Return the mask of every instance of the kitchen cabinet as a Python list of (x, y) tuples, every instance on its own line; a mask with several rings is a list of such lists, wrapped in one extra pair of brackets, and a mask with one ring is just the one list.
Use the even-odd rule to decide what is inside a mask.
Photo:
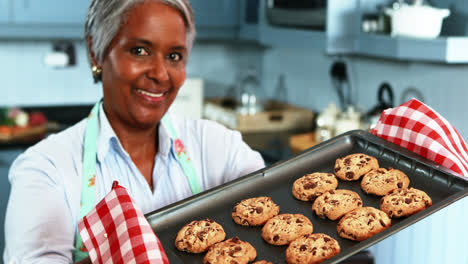
[[(43, 39), (82, 39), (84, 32), (84, 25), (86, 13), (89, 5), (90, 0), (0, 0), (0, 38)], [(239, 35), (241, 8), (240, 1), (224, 0), (191, 0), (195, 15), (197, 30), (197, 39), (237, 39)]]
[(258, 42), (259, 38), (259, 30), (260, 4), (261, 0), (239, 0), (240, 8), (240, 16), (239, 39), (244, 40)]
[(15, 0), (13, 1), (12, 11), (14, 15), (13, 23), (18, 24), (28, 24), (32, 25), (43, 24), (57, 24), (80, 25), (84, 24), (87, 9), (89, 5), (89, 0)]
[(207, 39), (213, 38), (216, 39), (230, 38), (232, 39), (237, 37), (239, 29), (240, 19), (240, 8), (239, 1), (225, 0), (192, 0), (191, 2), (194, 12), (196, 25), (198, 30), (198, 38)]
[(274, 26), (269, 23), (265, 12), (267, 1), (265, 0), (260, 0), (259, 9), (259, 19), (258, 40), (260, 44), (270, 46), (296, 48), (301, 48), (305, 47), (309, 48), (313, 48), (321, 50), (325, 50), (326, 39), (326, 35), (324, 31), (291, 27), (284, 27)]
[[(9, 10), (8, 19), (0, 19), (0, 37), (5, 38), (33, 38), (40, 39), (57, 38), (78, 39), (83, 37), (85, 16), (89, 4), (88, 0), (13, 0), (1, 0), (2, 9)], [(0, 16), (3, 17), (1, 12)]]
[(0, 149), (0, 228), (0, 252), (4, 252), (4, 227), (5, 215), (9, 196), (10, 190), (10, 184), (8, 180), (8, 172), (10, 167), (12, 163), (16, 158), (19, 155), (26, 150), (23, 148), (14, 148), (10, 149)]
[[(85, 18), (90, 0), (0, 0), (0, 38), (7, 39), (83, 39)], [(259, 41), (259, 5), (262, 0), (190, 0), (194, 11), (197, 33), (197, 40), (240, 40)]]
[[(465, 48), (468, 44), (468, 32), (462, 35), (456, 36), (442, 36), (435, 39), (421, 39), (405, 37), (393, 37), (387, 34), (374, 34), (362, 32), (361, 28), (362, 18), (364, 13), (377, 12), (377, 6), (389, 4), (387, 0), (351, 0), (347, 1), (335, 0), (329, 0), (327, 14), (327, 53), (332, 55), (349, 54), (379, 57), (402, 60), (435, 62), (444, 63), (468, 63), (468, 49)], [(463, 1), (455, 0), (451, 0), (453, 3), (457, 1), (466, 5)], [(434, 5), (438, 7), (449, 7), (447, 6), (438, 6), (435, 0)], [(465, 25), (468, 20), (465, 18)]]

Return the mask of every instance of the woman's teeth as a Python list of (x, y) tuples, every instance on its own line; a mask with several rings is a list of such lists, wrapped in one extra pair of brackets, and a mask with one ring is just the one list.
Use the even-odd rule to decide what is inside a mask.
[(152, 93), (145, 91), (139, 89), (138, 92), (144, 95), (156, 98), (162, 97), (165, 94), (163, 93)]

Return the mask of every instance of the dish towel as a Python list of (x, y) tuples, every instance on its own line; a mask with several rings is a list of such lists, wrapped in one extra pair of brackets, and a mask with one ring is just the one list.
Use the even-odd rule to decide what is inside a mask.
[(371, 132), (371, 133), (391, 142), (401, 146), (439, 164), (448, 169), (458, 176), (468, 176), (468, 152), (466, 143), (454, 127), (448, 121), (435, 111), (423, 103), (416, 99), (412, 99), (407, 102), (397, 107), (384, 110), (377, 124)]
[(113, 184), (111, 192), (102, 200), (79, 222), (78, 226), (80, 234), (87, 249), (92, 263), (159, 263), (169, 263), (168, 259), (161, 244), (143, 214), (125, 188), (120, 186), (116, 180)]

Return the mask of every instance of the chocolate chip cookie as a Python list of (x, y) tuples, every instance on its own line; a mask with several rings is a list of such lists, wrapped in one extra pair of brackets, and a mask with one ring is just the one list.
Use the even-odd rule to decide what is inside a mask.
[(338, 181), (335, 176), (331, 173), (315, 172), (317, 173), (308, 174), (298, 179), (293, 183), (292, 192), (295, 198), (304, 201), (314, 201), (317, 197), (321, 195), (325, 192), (336, 189), (338, 185)]
[(339, 244), (336, 240), (329, 236), (321, 233), (315, 234), (307, 234), (302, 236), (291, 242), (286, 251), (286, 260), (288, 264), (305, 264), (303, 263), (313, 264), (320, 263), (340, 253), (341, 249)]
[(361, 176), (374, 169), (378, 169), (379, 165), (377, 159), (368, 155), (359, 153), (354, 153), (356, 154), (351, 154), (343, 158), (338, 158), (335, 163), (334, 170), (336, 176), (342, 180), (346, 181), (350, 181), (359, 180)]
[(240, 240), (238, 237), (234, 237), (225, 241), (217, 243), (210, 248), (204, 258), (202, 263), (206, 264), (231, 263), (243, 264), (247, 264), (255, 259), (257, 255), (255, 248), (248, 242)]
[(362, 200), (358, 194), (350, 190), (339, 189), (327, 192), (317, 198), (312, 205), (312, 209), (319, 217), (324, 218), (328, 218), (331, 220), (336, 220), (340, 218), (345, 214), (350, 211), (362, 206), (363, 204)]
[(381, 198), (380, 205), (381, 210), (387, 213), (390, 217), (395, 218), (409, 216), (425, 209), (432, 205), (432, 199), (423, 191), (413, 188), (406, 189), (404, 188), (394, 189), (391, 193)]
[(380, 169), (373, 170), (365, 174), (361, 182), (361, 187), (366, 193), (381, 196), (385, 195), (389, 193), (393, 190), (399, 188), (408, 188), (410, 181), (407, 175), (401, 171), (397, 169), (389, 168), (388, 170), (384, 168), (378, 168)]
[(267, 242), (274, 245), (286, 245), (295, 239), (305, 234), (311, 234), (313, 231), (313, 226), (310, 220), (305, 216), (301, 214), (281, 214), (274, 217), (267, 221), (267, 222), (262, 229), (262, 238)]
[(280, 209), (278, 205), (273, 202), (270, 197), (256, 197), (252, 198), (243, 200), (234, 207), (232, 213), (232, 217), (235, 223), (245, 226), (256, 226), (263, 225), (271, 218), (278, 215)]
[(339, 222), (337, 226), (337, 231), (340, 236), (347, 239), (358, 241), (362, 241), (382, 231), (391, 226), (391, 220), (386, 213), (382, 211), (372, 207), (362, 207), (354, 210), (344, 215)]
[(200, 253), (205, 251), (211, 246), (216, 243), (224, 240), (226, 235), (224, 230), (222, 226), (213, 220), (209, 219), (193, 221), (187, 224), (181, 228), (176, 237), (175, 241), (175, 245), (178, 250), (193, 253)]

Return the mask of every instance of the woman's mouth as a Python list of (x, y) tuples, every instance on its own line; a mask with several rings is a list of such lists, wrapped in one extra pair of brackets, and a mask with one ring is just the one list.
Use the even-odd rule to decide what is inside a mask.
[(154, 93), (146, 91), (139, 89), (137, 89), (137, 92), (141, 95), (147, 100), (153, 102), (157, 102), (161, 101), (166, 93), (167, 92), (158, 93)]
[(163, 93), (152, 93), (138, 89), (137, 91), (142, 94), (148, 96), (155, 98), (158, 98), (163, 96), (165, 94)]

